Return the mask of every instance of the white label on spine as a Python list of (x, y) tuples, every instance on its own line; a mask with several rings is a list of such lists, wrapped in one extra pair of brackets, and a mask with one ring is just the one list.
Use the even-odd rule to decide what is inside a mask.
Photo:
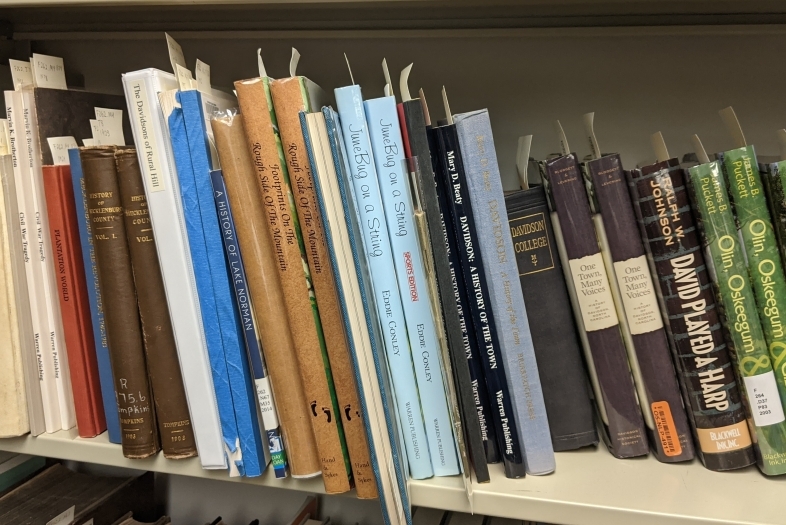
[(152, 129), (153, 121), (156, 117), (153, 113), (154, 109), (149, 102), (143, 81), (135, 81), (130, 84), (130, 91), (132, 99), (129, 103), (133, 108), (134, 113), (128, 116), (135, 119), (138, 132), (138, 142), (136, 146), (141, 153), (141, 168), (149, 181), (146, 187), (147, 192), (158, 192), (166, 189), (162, 172), (161, 157)]
[(786, 419), (780, 399), (775, 376), (773, 370), (766, 373), (743, 378), (755, 424), (758, 427), (762, 427), (780, 423)]
[(38, 87), (67, 90), (63, 58), (37, 54), (34, 53), (31, 60), (33, 72), (33, 81), (35, 86)]
[(663, 323), (652, 280), (646, 256), (642, 256), (614, 263), (614, 268), (631, 334), (636, 335), (647, 333), (663, 328)]
[(601, 252), (578, 259), (568, 261), (575, 286), (582, 316), (586, 331), (596, 331), (611, 327), (619, 323), (609, 284), (608, 279)]
[(54, 165), (69, 165), (70, 161), (68, 153), (68, 149), (73, 149), (78, 147), (75, 139), (69, 135), (65, 137), (48, 137), (47, 139), (52, 155)]

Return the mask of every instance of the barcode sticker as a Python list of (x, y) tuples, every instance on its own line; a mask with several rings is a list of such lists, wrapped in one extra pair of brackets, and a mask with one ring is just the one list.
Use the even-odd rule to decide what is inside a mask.
[(780, 400), (777, 387), (776, 379), (772, 370), (763, 374), (756, 375), (743, 378), (747, 392), (755, 425), (758, 427), (762, 427), (780, 423), (786, 419)]
[(651, 408), (655, 424), (664, 452), (667, 457), (679, 456), (682, 452), (681, 444), (679, 440), (671, 411), (668, 403), (664, 401), (651, 403)]

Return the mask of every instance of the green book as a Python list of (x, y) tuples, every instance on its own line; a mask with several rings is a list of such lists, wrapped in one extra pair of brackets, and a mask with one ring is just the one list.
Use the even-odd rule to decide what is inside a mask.
[(719, 158), (732, 201), (744, 247), (761, 323), (778, 386), (781, 403), (786, 407), (786, 340), (786, 281), (775, 235), (753, 145), (720, 153)]
[(689, 176), (692, 198), (705, 245), (709, 248), (713, 279), (719, 292), (720, 304), (729, 336), (729, 343), (733, 347), (738, 371), (743, 380), (742, 385), (748, 400), (755, 428), (756, 439), (760, 454), (760, 469), (767, 475), (776, 475), (786, 473), (786, 420), (780, 399), (776, 380), (759, 316), (742, 247), (739, 242), (734, 216), (731, 207), (725, 182), (721, 174), (719, 163), (715, 161), (694, 167), (689, 170)]
[(769, 206), (772, 216), (774, 229), (780, 252), (782, 263), (786, 265), (786, 160), (764, 165), (760, 165), (761, 173)]

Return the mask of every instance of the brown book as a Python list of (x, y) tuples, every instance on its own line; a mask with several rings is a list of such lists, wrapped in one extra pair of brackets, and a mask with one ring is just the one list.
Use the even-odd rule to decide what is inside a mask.
[(266, 214), (257, 185), (254, 166), (246, 144), (244, 128), (236, 118), (214, 119), (212, 126), (227, 188), (230, 205), (237, 219), (235, 226), (244, 264), (252, 302), (265, 358), (270, 370), (270, 376), (292, 477), (307, 477), (320, 474), (321, 467), (311, 424), (310, 410), (299, 373), (293, 339), (289, 326), (273, 243), (267, 224)]
[[(309, 234), (311, 225), (302, 224), (302, 235), (295, 204), (296, 181), (308, 163), (307, 159), (299, 157), (300, 166), (289, 175), (292, 163), (284, 161), (284, 157), (290, 158), (293, 152), (282, 133), (280, 149), (276, 140), (271, 102), (265, 90), (268, 79), (261, 79), (255, 83), (237, 83), (240, 106), (247, 109), (245, 117), (248, 126), (249, 146), (256, 169), (258, 185), (265, 208), (267, 225), (271, 234), (288, 317), (298, 358), (300, 372), (311, 413), (311, 418), (327, 493), (345, 492), (351, 488), (350, 477), (351, 470), (346, 452), (342, 421), (337, 417), (340, 411), (335, 393), (330, 364), (317, 304), (312, 295), (309, 267), (305, 260), (305, 253), (312, 253), (305, 246), (312, 247), (315, 240)], [(289, 106), (281, 105), (281, 114), (294, 112), (294, 116), (277, 121), (279, 126), (286, 122), (290, 129), (294, 118), (302, 146), (297, 100), (302, 100), (298, 91), (296, 100), (284, 99), (289, 101)], [(319, 221), (319, 216), (311, 214), (310, 222)], [(270, 93), (275, 92), (274, 82), (270, 82)], [(251, 85), (253, 90), (244, 89)]]
[(130, 254), (149, 375), (154, 398), (156, 416), (164, 457), (178, 459), (196, 456), (197, 451), (171, 322), (154, 238), (149, 216), (145, 192), (136, 149), (117, 149), (115, 156), (120, 197), (124, 213), (125, 227)]
[(159, 449), (158, 438), (144, 351), (144, 347), (129, 250), (123, 219), (123, 209), (120, 197), (113, 147), (80, 148), (80, 157), (82, 161), (87, 197), (88, 216), (92, 226), (99, 282), (104, 300), (105, 320), (108, 343), (119, 409), (123, 454), (130, 458), (143, 458), (155, 454)]
[(307, 107), (300, 86), (308, 80), (300, 77), (271, 82), (271, 92), (275, 107), (283, 106), (280, 114), (276, 112), (283, 145), (286, 152), (291, 184), (307, 254), (307, 259), (318, 307), (336, 393), (340, 407), (340, 413), (358, 496), (365, 499), (377, 497), (376, 482), (370, 472), (371, 463), (360, 406), (340, 305), (315, 188), (314, 179), (306, 148), (299, 115), (300, 111), (309, 111), (320, 108)]

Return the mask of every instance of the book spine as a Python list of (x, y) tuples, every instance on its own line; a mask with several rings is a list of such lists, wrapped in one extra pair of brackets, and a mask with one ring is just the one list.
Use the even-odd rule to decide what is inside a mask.
[(439, 476), (459, 474), (459, 468), (455, 442), (453, 438), (442, 370), (436, 326), (431, 309), (421, 252), (413, 221), (413, 207), (406, 167), (404, 161), (403, 147), (394, 98), (384, 97), (364, 102), (369, 133), (392, 251), (407, 327), (410, 345), (413, 350), (416, 375), (434, 472)]
[(45, 422), (46, 432), (52, 433), (62, 428), (55, 377), (55, 355), (51, 352), (48, 319), (46, 312), (42, 266), (39, 262), (38, 250), (35, 196), (32, 186), (32, 175), (29, 168), (28, 152), (24, 119), (24, 111), (20, 92), (5, 92), (14, 175), (16, 182), (16, 196), (19, 212), (19, 221), (21, 233), (21, 249), (25, 262), (25, 269), (31, 312), (34, 344), (37, 362), (39, 384), (41, 391)]
[(186, 393), (201, 465), (207, 469), (227, 469), (227, 460), (222, 435), (215, 389), (213, 383), (210, 357), (200, 305), (194, 268), (190, 253), (187, 230), (169, 133), (168, 120), (162, 109), (158, 94), (177, 87), (175, 76), (154, 69), (123, 74), (123, 84), (144, 183), (152, 228), (158, 242), (157, 249)]
[(474, 327), (488, 395), (492, 407), (491, 415), (507, 478), (518, 478), (526, 474), (522, 441), (517, 421), (519, 416), (515, 411), (506, 372), (507, 365), (500, 353), (500, 337), (495, 319), (495, 313), (490, 299), (483, 252), (478, 248), (479, 242), (462, 159), (456, 127), (452, 125), (436, 128), (442, 167), (440, 173), (442, 178), (438, 183), (446, 196), (450, 210), (446, 220), (451, 221), (460, 261), (459, 269), (462, 273), (460, 286), (465, 288)]
[(556, 211), (560, 224), (572, 282), (575, 289), (581, 315), (581, 322), (585, 329), (592, 362), (601, 396), (597, 401), (600, 408), (610, 451), (617, 457), (623, 458), (646, 455), (648, 448), (642, 413), (638, 405), (607, 274), (600, 251), (583, 181), (575, 155), (571, 154), (546, 162), (546, 171)]
[(137, 297), (148, 372), (155, 403), (156, 415), (164, 457), (178, 459), (196, 456), (197, 452), (180, 367), (157, 254), (156, 243), (150, 224), (149, 211), (135, 148), (115, 152), (119, 191), (124, 213), (124, 220)]
[(772, 214), (772, 221), (781, 257), (782, 264), (786, 266), (786, 187), (783, 182), (786, 182), (786, 161), (781, 161), (760, 167), (761, 174), (769, 208)]
[(679, 167), (669, 167), (667, 163), (627, 173), (635, 210), (646, 249), (659, 285), (659, 296), (673, 347), (675, 362), (680, 372), (686, 392), (686, 408), (694, 426), (699, 455), (707, 469), (719, 471), (740, 468), (755, 463), (755, 457), (735, 375), (718, 315), (711, 283), (690, 208), (683, 172)]
[(786, 339), (786, 331), (781, 313), (786, 311), (786, 281), (772, 224), (753, 145), (721, 153), (719, 159), (736, 215), (738, 228), (740, 232), (761, 323), (778, 386), (781, 404), (786, 406)]
[[(598, 440), (589, 393), (586, 372), (582, 363), (581, 348), (575, 327), (561, 262), (556, 247), (556, 243), (543, 188), (537, 187), (506, 195), (508, 226), (511, 232), (525, 305), (529, 306), (528, 314), (548, 418), (552, 441), (555, 451), (571, 450), (596, 444)], [(553, 327), (563, 327), (559, 331)]]
[(351, 411), (359, 408), (357, 389), (351, 369), (345, 332), (334, 277), (330, 263), (323, 225), (314, 187), (314, 173), (309, 158), (309, 145), (303, 132), (301, 112), (312, 112), (309, 99), (305, 94), (305, 81), (301, 76), (294, 79), (273, 82), (271, 92), (279, 126), (282, 148), (285, 153), (289, 181), (295, 203), (303, 242), (302, 253), (308, 265), (306, 279), (310, 280), (315, 297), (318, 318), (317, 329), (324, 344), (323, 357), (329, 390), (333, 399), (336, 422), (345, 470), (335, 481), (343, 482), (344, 478), (352, 474), (350, 455), (354, 450), (358, 457), (368, 454), (361, 419), (347, 420), (343, 407), (349, 406)]
[(704, 244), (708, 247), (714, 273), (713, 277), (718, 289), (730, 342), (737, 354), (737, 368), (743, 380), (742, 387), (751, 408), (759, 454), (759, 467), (766, 475), (776, 475), (786, 472), (786, 466), (782, 459), (786, 451), (786, 419), (779, 395), (779, 386), (773, 370), (761, 324), (759, 318), (742, 247), (739, 242), (725, 182), (722, 176), (718, 161), (692, 167), (689, 172), (692, 198), (702, 231)]
[(369, 267), (361, 246), (362, 237), (359, 213), (356, 208), (349, 164), (339, 121), (339, 117), (332, 107), (323, 107), (322, 112), (324, 116), (336, 175), (334, 192), (338, 193), (341, 202), (334, 211), (339, 232), (343, 229), (349, 249), (342, 252), (347, 264), (337, 264), (338, 271), (343, 273), (342, 282), (348, 282), (350, 290), (349, 299), (354, 295), (355, 339), (355, 351), (353, 355), (369, 441), (371, 465), (377, 480), (378, 493), (385, 523), (401, 522), (411, 524), (407, 487), (406, 462), (400, 441), (402, 434), (394, 411), (395, 401), (381, 336), (381, 327), (373, 297)]
[(435, 159), (435, 183), (439, 209), (440, 223), (444, 245), (448, 257), (450, 282), (459, 317), (463, 353), (454, 356), (455, 367), (460, 370), (460, 360), (466, 360), (470, 383), (471, 404), (461, 400), (465, 411), (474, 410), (477, 417), (486, 463), (500, 463), (500, 453), (483, 366), (477, 334), (473, 320), (467, 289), (464, 283), (457, 239), (453, 225), (449, 201), (442, 183), (442, 165), (439, 161), (437, 131), (429, 127), (429, 143)]
[[(311, 169), (317, 203), (327, 249), (327, 256), (335, 281), (334, 289), (336, 294), (337, 305), (340, 309), (339, 319), (344, 329), (344, 342), (347, 351), (343, 353), (335, 351), (339, 349), (328, 347), (331, 362), (331, 366), (337, 386), (336, 390), (341, 407), (340, 415), (346, 438), (354, 482), (359, 499), (375, 499), (378, 495), (374, 480), (368, 473), (368, 469), (371, 465), (363, 418), (360, 414), (360, 403), (356, 387), (348, 393), (346, 388), (340, 388), (339, 384), (344, 381), (350, 382), (350, 387), (356, 384), (349, 352), (354, 350), (354, 345), (350, 339), (352, 335), (344, 292), (342, 285), (335, 247), (334, 234), (331, 230), (330, 215), (334, 213), (334, 209), (326, 210), (326, 199), (332, 197), (332, 191), (327, 187), (327, 183), (333, 184), (335, 180), (327, 181), (328, 175), (335, 179), (335, 173), (327, 171), (333, 167), (331, 152), (328, 148), (327, 132), (322, 111), (308, 114), (301, 112), (300, 119)], [(330, 192), (327, 198), (324, 192)], [(333, 366), (337, 360), (339, 366)]]
[[(459, 312), (459, 304), (455, 296), (451, 274), (450, 251), (444, 249), (445, 230), (439, 200), (423, 110), (419, 100), (410, 100), (399, 105), (400, 123), (408, 155), (417, 165), (418, 198), (423, 211), (418, 215), (423, 223), (421, 241), (427, 263), (427, 271), (430, 267), (434, 271), (428, 280), (437, 288), (431, 292), (436, 307), (434, 316), (438, 323), (444, 319), (439, 332), (448, 345), (443, 360), (453, 372), (447, 376), (454, 413), (454, 424), (459, 423), (455, 433), (463, 456), (465, 456), (463, 441), (467, 443), (478, 483), (482, 483), (491, 480), (488, 472), (486, 451), (488, 442), (487, 429), (482, 429), (478, 416), (486, 414), (477, 412), (469, 361), (464, 346), (464, 330), (461, 325), (463, 316)], [(488, 413), (488, 398), (484, 395), (484, 400), (477, 403)]]
[(105, 297), (113, 299), (107, 301), (105, 315), (108, 342), (115, 381), (121, 425), (123, 455), (129, 458), (143, 458), (153, 455), (159, 450), (157, 429), (146, 365), (140, 323), (129, 250), (127, 243), (114, 158), (114, 147), (100, 148), (80, 149), (87, 196), (87, 207), (94, 234), (95, 249), (100, 285)]
[(389, 236), (374, 161), (363, 102), (359, 86), (354, 85), (336, 89), (335, 93), (342, 131), (349, 162), (355, 206), (358, 211), (362, 228), (362, 245), (374, 285), (371, 289), (381, 324), (385, 351), (392, 380), (410, 475), (414, 479), (424, 479), (434, 475), (423, 417), (410, 344), (406, 334), (406, 323), (402, 301), (399, 292)]
[(27, 340), (20, 336), (20, 328), (24, 328), (21, 323), (24, 313), (17, 307), (20, 302), (18, 296), (22, 291), (15, 274), (24, 274), (23, 264), (17, 265), (12, 254), (16, 247), (14, 243), (10, 217), (15, 223), (18, 219), (16, 214), (10, 214), (7, 205), (8, 201), (6, 193), (10, 190), (6, 181), (9, 176), (13, 179), (13, 169), (10, 154), (0, 155), (0, 176), (4, 179), (0, 191), (0, 245), (0, 259), (2, 266), (0, 273), (0, 374), (4, 375), (0, 383), (0, 398), (6, 401), (0, 406), (0, 436), (10, 437), (23, 435), (31, 430), (31, 420), (36, 416), (32, 411), (28, 414), (27, 399), (30, 392), (37, 393), (40, 399), (37, 381), (34, 383), (35, 389), (27, 385), (28, 379), (24, 353), (28, 353), (32, 348), (21, 346)]
[[(300, 372), (311, 413), (311, 419), (327, 492), (332, 493), (344, 492), (350, 489), (350, 468), (341, 419), (336, 418), (339, 408), (325, 338), (315, 297), (303, 231), (313, 233), (313, 222), (318, 216), (309, 216), (309, 224), (301, 225), (295, 195), (298, 184), (304, 184), (305, 154), (298, 113), (304, 103), (300, 88), (300, 77), (278, 83), (270, 82), (266, 85), (271, 98), (264, 97), (276, 117), (276, 123), (281, 133), (270, 161), (278, 161), (279, 169), (271, 171), (261, 188), (266, 209), (267, 223), (273, 239), (279, 273), (282, 283), (289, 322), (295, 344)], [(310, 248), (316, 248), (314, 237), (308, 239)], [(282, 135), (286, 125), (287, 136)]]
[(84, 275), (77, 267), (82, 261), (76, 218), (70, 170), (68, 166), (43, 166), (43, 179), (49, 222), (49, 233), (55, 257), (53, 261), (58, 285), (58, 298), (62, 313), (66, 347), (69, 357), (77, 426), (80, 437), (94, 437), (106, 429), (105, 419), (100, 399), (101, 395), (97, 363)]
[(287, 455), (293, 477), (303, 477), (317, 475), (322, 471), (312, 425), (309, 405), (300, 374), (288, 372), (297, 366), (297, 355), (287, 315), (286, 304), (279, 274), (277, 259), (280, 252), (274, 248), (274, 235), (282, 243), (284, 233), (280, 227), (273, 228), (268, 213), (277, 213), (278, 207), (269, 203), (269, 199), (276, 195), (271, 186), (274, 173), (278, 186), (283, 185), (278, 143), (272, 119), (272, 106), (269, 102), (269, 93), (261, 78), (259, 81), (237, 82), (235, 86), (243, 116), (232, 119), (215, 119), (212, 124), (222, 164), (230, 205), (243, 220), (236, 221), (238, 240), (242, 251), (263, 350), (271, 371), (270, 377), (276, 398)]
[(36, 229), (38, 245), (38, 258), (42, 268), (42, 279), (47, 319), (49, 329), (47, 343), (54, 359), (55, 383), (60, 414), (61, 429), (66, 430), (74, 427), (76, 422), (67, 355), (64, 341), (62, 319), (58, 297), (58, 289), (55, 277), (51, 244), (48, 233), (49, 228), (43, 184), (43, 179), (37, 117), (33, 91), (21, 91), (28, 167), (32, 180), (36, 216)]
[(211, 171), (211, 179), (224, 241), (225, 253), (230, 269), (236, 300), (241, 316), (241, 322), (249, 360), (253, 372), (258, 404), (267, 438), (269, 451), (276, 478), (287, 478), (287, 462), (276, 408), (272, 393), (269, 379), (266, 372), (254, 318), (243, 261), (237, 241), (235, 224), (230, 207), (224, 178), (221, 170)]
[(512, 391), (513, 407), (517, 414), (517, 424), (522, 445), (527, 473), (537, 475), (549, 473), (555, 469), (555, 461), (541, 384), (523, 296), (521, 289), (513, 244), (507, 224), (504, 196), (495, 151), (489, 116), (486, 110), (456, 116), (456, 125), (469, 195), (478, 235), (478, 246), (486, 263), (484, 267), (492, 309), (496, 312), (495, 322), (500, 339), (501, 356), (506, 361), (509, 387)]
[(206, 246), (198, 204), (182, 109), (178, 104), (167, 117), (171, 143), (177, 171), (177, 180), (188, 237), (188, 245), (192, 260), (205, 336), (209, 353), (212, 376), (212, 381), (217, 403), (224, 449), (229, 460), (230, 476), (238, 476), (244, 474), (244, 469), (227, 370), (227, 363), (221, 333)]
[[(629, 358), (635, 379), (639, 386), (639, 399), (656, 457), (663, 462), (689, 461), (695, 456), (687, 416), (685, 412), (656, 293), (619, 156), (614, 154), (590, 161), (586, 165), (599, 206), (597, 230), (603, 230), (602, 238), (607, 240), (609, 254), (612, 264), (607, 266), (616, 280), (612, 285), (619, 316), (626, 319), (632, 345), (629, 349)], [(607, 230), (605, 224), (612, 225)]]
[(211, 160), (201, 95), (198, 91), (192, 90), (179, 93), (192, 167), (193, 184), (191, 196), (195, 196), (206, 250), (211, 282), (214, 294), (222, 344), (226, 361), (226, 367), (240, 448), (243, 456), (244, 475), (250, 477), (259, 476), (265, 470), (264, 452), (266, 448), (262, 439), (256, 405), (256, 396), (253, 390), (249, 365), (240, 333), (240, 320), (229, 281), (229, 270), (224, 255), (223, 244), (210, 178)]
[(120, 444), (121, 436), (117, 403), (107, 342), (103, 306), (98, 280), (92, 232), (86, 206), (86, 195), (79, 149), (73, 148), (69, 152), (76, 218), (82, 247), (81, 251), (88, 298), (91, 313), (94, 344), (96, 355), (106, 425), (110, 442)]

